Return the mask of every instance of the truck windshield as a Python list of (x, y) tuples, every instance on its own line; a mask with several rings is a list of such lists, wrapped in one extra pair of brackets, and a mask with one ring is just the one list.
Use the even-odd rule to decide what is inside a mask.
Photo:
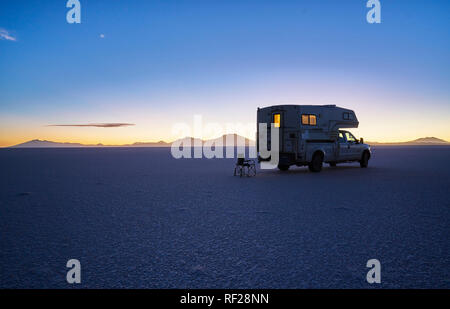
[(344, 133), (346, 134), (346, 138), (348, 142), (356, 142), (356, 138), (349, 132)]

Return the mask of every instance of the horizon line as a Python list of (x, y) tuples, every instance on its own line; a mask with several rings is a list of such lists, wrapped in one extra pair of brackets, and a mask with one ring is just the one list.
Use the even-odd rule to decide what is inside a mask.
[[(242, 136), (236, 133), (229, 133), (215, 138), (203, 139), (195, 137), (190, 137), (188, 136), (181, 138), (176, 139), (170, 142), (164, 140), (143, 142), (139, 142), (139, 141), (126, 144), (104, 144), (100, 142), (92, 144), (87, 144), (80, 142), (62, 142), (54, 141), (43, 139), (33, 139), (20, 143), (8, 146), (4, 146), (0, 148), (10, 148), (18, 146), (24, 144), (32, 142), (46, 142), (58, 144), (75, 145), (79, 145), (82, 147), (134, 147), (132, 146), (140, 147), (138, 146), (145, 147), (142, 145), (149, 144), (165, 144), (169, 145), (176, 141), (187, 139), (198, 139), (204, 142), (218, 139), (223, 138), (229, 135), (234, 135), (234, 137), (239, 137), (243, 138), (247, 142), (251, 142), (255, 143), (256, 140)], [(399, 144), (412, 143), (416, 142), (424, 145), (429, 144), (433, 144), (433, 142), (423, 142), (417, 141), (423, 139), (435, 139), (440, 140), (434, 143), (437, 144), (450, 144), (450, 142), (446, 140), (440, 138), (434, 137), (420, 137), (413, 140), (402, 141), (388, 142), (368, 141), (364, 141), (364, 143), (373, 144), (394, 145)]]

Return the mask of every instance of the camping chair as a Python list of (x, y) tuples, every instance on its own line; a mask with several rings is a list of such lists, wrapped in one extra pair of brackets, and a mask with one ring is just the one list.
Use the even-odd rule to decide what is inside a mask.
[(235, 176), (239, 175), (240, 177), (244, 176), (248, 176), (248, 177), (252, 176), (256, 176), (256, 170), (255, 161), (253, 160), (246, 160), (243, 158), (238, 158), (234, 171), (234, 176)]

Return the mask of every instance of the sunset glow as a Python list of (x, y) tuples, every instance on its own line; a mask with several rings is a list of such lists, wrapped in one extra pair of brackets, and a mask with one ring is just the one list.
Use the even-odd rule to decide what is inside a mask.
[[(256, 131), (256, 111), (258, 107), (281, 104), (333, 104), (355, 110), (361, 126), (352, 132), (368, 141), (392, 142), (413, 140), (420, 137), (433, 136), (450, 141), (450, 61), (448, 3), (431, 3), (424, 8), (415, 2), (392, 1), (385, 4), (382, 24), (372, 26), (365, 21), (365, 6), (357, 1), (330, 1), (323, 3), (290, 1), (274, 2), (258, 1), (258, 7), (251, 1), (224, 1), (219, 4), (204, 2), (201, 9), (188, 2), (127, 2), (127, 11), (121, 14), (124, 2), (97, 1), (83, 5), (85, 19), (79, 24), (67, 24), (64, 18), (65, 8), (57, 1), (23, 3), (14, 1), (0, 4), (0, 26), (11, 39), (0, 40), (0, 146), (5, 147), (35, 139), (90, 144), (106, 144), (115, 145), (176, 139), (171, 130), (176, 123), (192, 123), (194, 115), (202, 115), (204, 123), (213, 122), (225, 127), (226, 123), (253, 123)], [(126, 123), (135, 125), (115, 127), (59, 127), (54, 124), (87, 124), (92, 123)], [(246, 132), (234, 132), (253, 139), (254, 134)], [(432, 19), (415, 16), (418, 11)], [(19, 15), (27, 16), (27, 21), (15, 17)]]

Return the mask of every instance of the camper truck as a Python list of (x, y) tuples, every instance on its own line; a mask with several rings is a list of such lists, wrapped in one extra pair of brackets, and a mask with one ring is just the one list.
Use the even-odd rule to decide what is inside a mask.
[[(349, 132), (341, 129), (358, 127), (359, 123), (354, 111), (332, 105), (279, 105), (257, 109), (257, 149), (259, 162), (271, 160), (261, 156), (260, 144), (267, 146), (267, 150), (271, 151), (271, 127), (278, 128), (279, 132), (279, 158), (278, 169), (285, 171), (292, 165), (303, 166), (308, 165), (311, 172), (320, 172), (324, 162), (333, 167), (340, 163), (358, 161), (363, 168), (367, 167), (371, 154), (370, 146), (364, 143), (362, 137), (359, 141)], [(260, 132), (260, 123), (267, 124), (267, 143), (260, 143), (266, 132)]]

